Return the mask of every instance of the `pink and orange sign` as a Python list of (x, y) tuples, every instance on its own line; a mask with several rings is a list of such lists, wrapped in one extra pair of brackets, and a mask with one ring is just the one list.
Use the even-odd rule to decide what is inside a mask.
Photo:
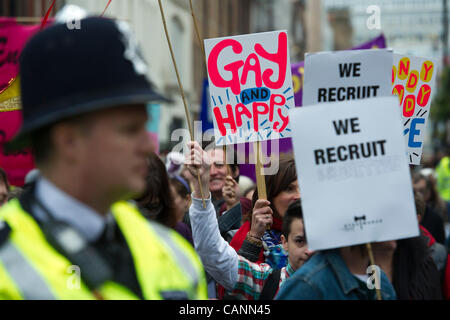
[(205, 40), (205, 50), (209, 81), (209, 90), (215, 131), (216, 145), (232, 144), (290, 137), (291, 131), (289, 124), (288, 110), (295, 107), (288, 47), (287, 32), (283, 31), (270, 32), (211, 39)]
[(391, 74), (392, 94), (397, 95), (398, 97), (401, 110), (403, 125), (403, 131), (407, 147), (409, 163), (415, 165), (419, 165), (422, 153), (426, 122), (430, 113), (430, 107), (432, 95), (434, 88), (437, 70), (437, 62), (431, 59), (394, 54), (394, 61)]

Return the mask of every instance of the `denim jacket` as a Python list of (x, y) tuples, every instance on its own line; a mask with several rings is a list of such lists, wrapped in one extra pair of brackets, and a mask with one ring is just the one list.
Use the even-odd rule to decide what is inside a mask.
[[(366, 300), (373, 299), (376, 295), (370, 290), (362, 287), (362, 281), (358, 280), (350, 271), (341, 257), (337, 249), (318, 252), (312, 257), (288, 279), (282, 285), (276, 299), (279, 300), (319, 300), (323, 299), (332, 300)], [(383, 300), (396, 300), (396, 295), (395, 290), (389, 281), (385, 273), (381, 270), (380, 285), (380, 289)]]

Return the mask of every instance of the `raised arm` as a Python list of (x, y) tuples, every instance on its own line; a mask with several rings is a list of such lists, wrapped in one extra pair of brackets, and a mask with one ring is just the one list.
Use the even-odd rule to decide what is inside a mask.
[(203, 207), (198, 179), (195, 179), (193, 186), (192, 203), (189, 212), (195, 249), (201, 258), (206, 271), (218, 282), (228, 290), (232, 290), (238, 279), (238, 255), (232, 247), (221, 237), (214, 207), (211, 202), (211, 197), (209, 191), (209, 163), (204, 152), (197, 142), (189, 142), (188, 145), (190, 152), (186, 160), (186, 166), (194, 177), (198, 176), (196, 170), (200, 170), (202, 189), (205, 194), (206, 209)]

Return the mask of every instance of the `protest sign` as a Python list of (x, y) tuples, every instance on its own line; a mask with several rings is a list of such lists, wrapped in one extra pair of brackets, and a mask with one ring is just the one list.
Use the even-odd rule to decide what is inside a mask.
[(209, 87), (215, 132), (216, 145), (232, 144), (259, 141), (291, 136), (287, 111), (294, 107), (294, 102), (287, 35), (286, 30), (204, 40), (209, 83)]
[(431, 59), (394, 54), (394, 59), (391, 78), (392, 88), (392, 94), (397, 95), (399, 104), (401, 108), (403, 131), (407, 147), (408, 163), (419, 166), (422, 153), (426, 122), (430, 113), (431, 98), (435, 87), (435, 82), (437, 71), (437, 61)]
[(22, 49), (29, 37), (39, 30), (40, 25), (26, 26), (17, 24), (14, 18), (0, 18), (0, 166), (6, 171), (10, 184), (19, 186), (23, 185), (25, 176), (34, 166), (34, 161), (29, 150), (22, 150), (12, 153), (6, 153), (3, 149), (3, 144), (11, 139), (18, 131), (22, 122), (22, 117), (20, 109), (19, 86), (18, 74), (19, 68), (18, 59)]
[[(302, 106), (303, 85), (304, 73), (304, 61), (299, 61), (301, 62), (292, 63), (291, 68), (293, 85), (295, 106), (297, 107)], [(375, 38), (351, 48), (353, 50), (385, 48), (386, 46), (386, 40), (383, 33)], [(281, 138), (278, 142), (278, 152), (289, 153), (287, 152), (292, 152), (292, 142), (291, 138)], [(250, 164), (240, 164), (240, 173), (249, 177), (254, 181), (255, 181), (254, 165)], [(202, 118), (203, 131), (213, 127), (212, 116), (205, 126), (205, 118), (203, 114), (208, 114), (204, 110), (203, 98), (202, 97)], [(261, 145), (263, 154), (272, 154), (271, 145), (263, 142)]]
[(370, 50), (352, 50), (306, 54), (304, 76), (303, 106), (319, 103), (346, 101), (391, 95), (391, 86), (388, 78), (385, 74), (390, 74), (393, 59), (392, 52), (386, 49), (374, 49)]
[(19, 56), (22, 48), (27, 40), (31, 35), (39, 30), (39, 26), (25, 26), (17, 24), (15, 18), (0, 18), (0, 112), (7, 111), (17, 110), (20, 108), (19, 91), (19, 82), (16, 78), (19, 70)]
[(319, 104), (292, 110), (290, 116), (293, 133), (293, 146), (301, 193), (306, 232), (310, 249), (315, 250), (327, 249), (373, 242), (391, 240), (417, 236), (419, 232), (409, 169), (407, 164), (399, 112), (397, 106), (398, 101), (393, 96), (344, 102)]

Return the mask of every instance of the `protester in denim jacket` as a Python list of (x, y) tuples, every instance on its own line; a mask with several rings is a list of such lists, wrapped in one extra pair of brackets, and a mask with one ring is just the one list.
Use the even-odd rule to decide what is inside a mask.
[[(283, 283), (276, 297), (277, 300), (376, 300), (376, 289), (368, 289), (366, 270), (369, 264), (369, 260), (364, 246), (353, 246), (330, 250), (325, 250), (317, 253), (313, 256), (298, 270), (288, 279)], [(391, 300), (396, 299), (396, 293), (385, 273), (381, 270), (380, 279), (380, 287), (381, 295), (383, 300)]]

